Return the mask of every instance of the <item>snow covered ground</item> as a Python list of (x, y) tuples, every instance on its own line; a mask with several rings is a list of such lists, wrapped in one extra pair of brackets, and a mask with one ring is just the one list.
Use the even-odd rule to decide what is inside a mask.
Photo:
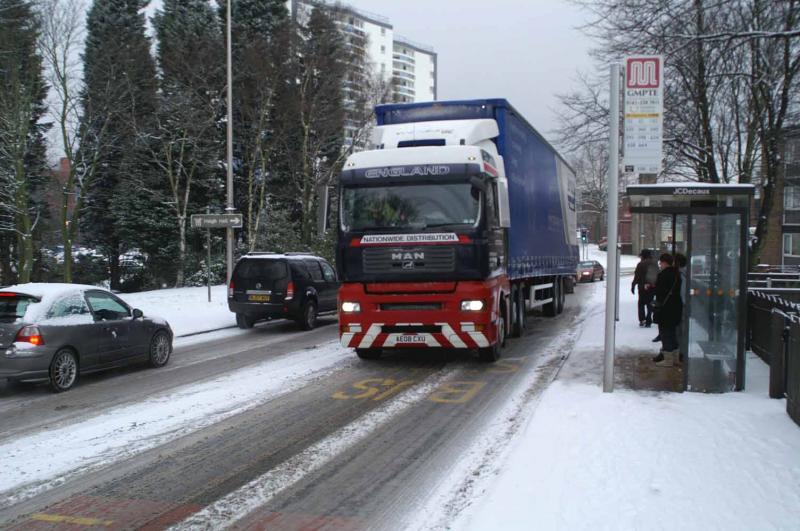
[(352, 359), (352, 353), (335, 341), (311, 350), (305, 350), (289, 356), (241, 369), (199, 384), (191, 384), (131, 405), (124, 406), (60, 427), (54, 427), (4, 442), (0, 446), (0, 507), (12, 504), (60, 485), (69, 478), (140, 453), (206, 427), (306, 385), (311, 379), (347, 366), (341, 362)]
[(207, 287), (194, 287), (156, 290), (129, 294), (118, 294), (122, 299), (135, 308), (141, 309), (146, 316), (159, 316), (165, 318), (170, 324), (176, 336), (183, 336), (191, 334), (235, 326), (235, 316), (227, 307), (227, 290), (225, 285), (212, 286), (212, 302), (207, 301)]
[[(581, 334), (558, 378), (544, 393), (539, 402), (529, 409), (527, 423), (474, 495), (471, 505), (453, 522), (442, 523), (441, 516), (428, 519), (429, 527), (460, 529), (649, 529), (800, 529), (800, 429), (786, 414), (786, 401), (767, 398), (768, 368), (755, 356), (748, 357), (746, 392), (715, 395), (692, 393), (673, 394), (638, 392), (617, 388), (613, 394), (602, 393), (603, 333), (596, 333), (603, 320), (604, 284), (582, 286), (587, 299)], [(620, 313), (623, 319), (617, 326), (617, 345), (637, 345), (643, 349), (657, 350), (650, 341), (655, 329), (640, 329), (635, 323), (635, 299), (623, 290)], [(622, 287), (631, 282), (629, 277), (622, 279)]]

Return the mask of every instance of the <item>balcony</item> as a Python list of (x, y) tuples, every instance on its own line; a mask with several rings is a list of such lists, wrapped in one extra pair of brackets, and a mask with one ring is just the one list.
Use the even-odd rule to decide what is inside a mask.
[(393, 74), (394, 77), (402, 79), (413, 82), (416, 80), (416, 75), (412, 72), (394, 69)]
[(393, 59), (395, 63), (405, 64), (414, 67), (416, 64), (414, 57), (412, 56), (400, 53), (394, 52), (393, 55)]

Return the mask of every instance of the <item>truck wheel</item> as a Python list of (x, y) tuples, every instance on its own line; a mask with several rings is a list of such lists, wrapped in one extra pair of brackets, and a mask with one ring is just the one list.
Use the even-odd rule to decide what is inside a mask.
[(381, 349), (375, 348), (357, 348), (355, 350), (357, 355), (360, 359), (371, 360), (379, 359), (381, 357), (382, 353)]
[(559, 294), (560, 292), (558, 279), (557, 278), (553, 280), (553, 285), (551, 297), (552, 297), (552, 301), (548, 303), (543, 306), (543, 311), (544, 315), (549, 317), (553, 317), (558, 314), (557, 310)]
[(575, 282), (574, 278), (570, 276), (571, 277), (565, 277), (564, 281), (565, 293), (566, 294), (573, 294), (574, 292)]
[(558, 287), (557, 304), (556, 310), (557, 314), (561, 314), (563, 312), (565, 304), (565, 288), (566, 280), (562, 278), (558, 278), (557, 283)]
[(494, 344), (488, 347), (483, 348), (479, 348), (478, 353), (480, 362), (490, 363), (495, 362), (500, 358), (502, 347), (505, 342), (505, 322), (504, 317), (500, 316), (497, 323), (496, 340)]
[(523, 311), (520, 309), (519, 304), (520, 296), (519, 298), (520, 291), (519, 286), (512, 286), (511, 299), (511, 324), (510, 337), (517, 337), (521, 336), (523, 327), (522, 322), (522, 315)]

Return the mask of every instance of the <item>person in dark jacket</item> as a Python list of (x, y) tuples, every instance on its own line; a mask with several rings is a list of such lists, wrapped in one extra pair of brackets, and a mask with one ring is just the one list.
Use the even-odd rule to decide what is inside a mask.
[(639, 326), (646, 327), (650, 327), (652, 323), (652, 304), (658, 272), (658, 265), (652, 256), (652, 252), (648, 249), (643, 249), (640, 254), (640, 261), (636, 267), (631, 287), (632, 294), (638, 287), (638, 312)]
[(677, 328), (682, 321), (683, 305), (681, 299), (681, 289), (682, 289), (680, 272), (674, 267), (672, 254), (664, 253), (659, 257), (659, 263), (661, 270), (657, 277), (655, 291), (655, 321), (657, 322), (662, 343), (662, 348), (658, 356), (654, 358), (657, 366), (672, 367), (679, 355), (679, 347), (677, 337)]

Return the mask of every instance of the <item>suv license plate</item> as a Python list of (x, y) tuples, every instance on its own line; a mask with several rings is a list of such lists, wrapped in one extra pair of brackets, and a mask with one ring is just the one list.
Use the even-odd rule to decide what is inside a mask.
[(405, 344), (414, 343), (425, 343), (426, 339), (424, 335), (402, 335), (398, 337), (397, 342)]
[(270, 295), (248, 295), (248, 300), (252, 302), (269, 302), (270, 300)]

